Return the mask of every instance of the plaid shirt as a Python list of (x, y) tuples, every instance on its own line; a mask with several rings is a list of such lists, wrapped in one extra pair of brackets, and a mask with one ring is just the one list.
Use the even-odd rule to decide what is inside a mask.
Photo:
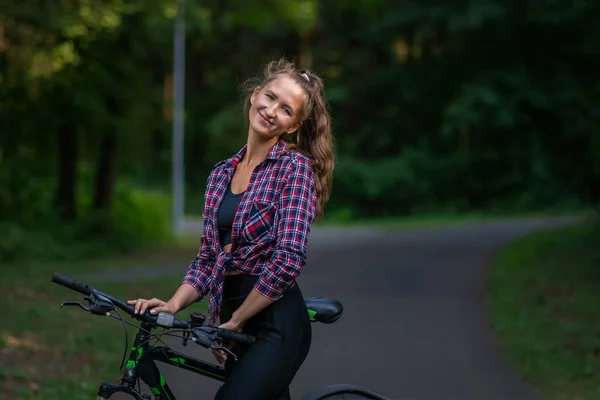
[(246, 145), (234, 156), (216, 164), (208, 177), (203, 215), (204, 231), (196, 258), (191, 264), (182, 282), (194, 287), (202, 299), (209, 293), (209, 323), (214, 325), (219, 315), (226, 269), (259, 276), (254, 288), (267, 298), (278, 300), (286, 289), (292, 287), (306, 261), (307, 245), (316, 209), (316, 189), (310, 160), (297, 152), (286, 149), (285, 142), (279, 141), (271, 150), (265, 159), (255, 168), (235, 216), (232, 229), (232, 247), (230, 253), (223, 251), (220, 243), (217, 220), (217, 211), (235, 171), (246, 150)]

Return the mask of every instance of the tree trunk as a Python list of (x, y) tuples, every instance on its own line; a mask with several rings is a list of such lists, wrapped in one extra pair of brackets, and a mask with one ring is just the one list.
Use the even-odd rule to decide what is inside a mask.
[[(118, 147), (118, 138), (115, 130), (116, 124), (105, 132), (100, 145), (97, 164), (94, 201), (93, 205), (95, 210), (100, 211), (109, 211), (112, 206), (117, 175), (118, 165), (117, 167), (118, 159), (117, 155)], [(112, 117), (113, 121), (118, 121), (121, 112), (118, 106), (116, 98), (112, 97), (108, 99), (107, 107)]]
[(65, 221), (71, 221), (75, 219), (77, 215), (76, 208), (76, 189), (78, 135), (75, 126), (64, 123), (59, 127), (58, 138), (58, 182), (55, 197), (55, 207), (60, 218)]
[(109, 211), (111, 207), (114, 194), (114, 188), (116, 183), (117, 169), (117, 135), (113, 132), (106, 132), (101, 143), (97, 165), (94, 203), (94, 209), (98, 211)]

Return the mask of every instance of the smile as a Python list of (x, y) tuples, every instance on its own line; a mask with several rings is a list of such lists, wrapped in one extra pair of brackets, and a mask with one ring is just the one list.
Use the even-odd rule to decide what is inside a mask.
[(263, 114), (259, 112), (260, 117), (268, 124), (271, 125), (275, 125), (267, 119)]

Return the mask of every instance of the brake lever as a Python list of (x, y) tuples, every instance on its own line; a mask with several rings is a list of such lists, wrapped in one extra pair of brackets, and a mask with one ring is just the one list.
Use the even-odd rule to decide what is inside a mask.
[(92, 295), (83, 298), (88, 301), (89, 305), (88, 307), (84, 306), (80, 302), (72, 301), (63, 302), (61, 305), (61, 309), (64, 306), (78, 306), (84, 310), (93, 314), (106, 316), (111, 311), (115, 309), (114, 305), (107, 300), (100, 296), (96, 296), (93, 292)]
[(221, 350), (232, 356), (235, 362), (236, 361), (237, 363), (238, 359), (237, 356), (228, 348), (224, 346), (220, 345), (214, 345), (214, 344), (210, 346), (211, 349), (216, 350)]
[(61, 304), (60, 308), (63, 308), (63, 306), (78, 306), (84, 310), (88, 312), (92, 311), (91, 310), (91, 308), (83, 305), (79, 302), (75, 301), (66, 301)]

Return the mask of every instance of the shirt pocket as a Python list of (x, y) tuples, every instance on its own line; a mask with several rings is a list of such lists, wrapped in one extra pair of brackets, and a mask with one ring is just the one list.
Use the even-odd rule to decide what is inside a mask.
[(266, 241), (272, 231), (275, 224), (275, 220), (277, 209), (275, 202), (257, 201), (253, 201), (246, 222), (243, 226), (241, 234), (242, 238), (245, 242), (254, 243), (262, 242)]

